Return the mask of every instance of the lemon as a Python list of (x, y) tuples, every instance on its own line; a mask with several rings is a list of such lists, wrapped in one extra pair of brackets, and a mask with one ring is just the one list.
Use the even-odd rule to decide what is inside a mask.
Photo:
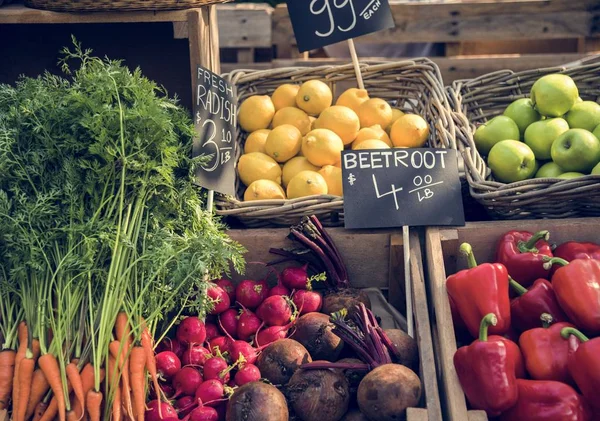
[(274, 105), (276, 111), (286, 107), (296, 107), (296, 96), (300, 87), (299, 85), (283, 84), (278, 87), (272, 94), (271, 99)]
[(294, 126), (289, 124), (285, 124), (272, 129), (268, 136), (265, 145), (266, 154), (280, 163), (287, 161), (296, 155), (300, 150), (302, 143), (302, 133)]
[(361, 104), (369, 99), (368, 93), (365, 89), (350, 88), (342, 93), (336, 101), (336, 105), (345, 106), (351, 109), (356, 112)]
[(385, 130), (389, 134), (391, 130), (391, 128), (394, 122), (405, 114), (404, 112), (396, 108), (392, 108), (392, 120)]
[(257, 152), (266, 153), (265, 148), (265, 144), (267, 137), (270, 132), (270, 129), (260, 129), (253, 132), (247, 137), (244, 147), (244, 152), (245, 154), (253, 152)]
[(237, 166), (239, 177), (244, 185), (248, 186), (253, 182), (257, 180), (264, 179), (271, 180), (279, 184), (281, 183), (281, 169), (276, 161), (268, 155), (258, 152), (253, 152), (241, 156)]
[(341, 160), (339, 161), (333, 165), (333, 166), (341, 169)]
[(302, 171), (319, 171), (319, 167), (315, 166), (308, 161), (305, 157), (299, 156), (291, 159), (283, 165), (282, 178), (283, 186), (287, 186), (290, 180), (297, 174)]
[(328, 190), (328, 194), (338, 196), (342, 196), (342, 169), (331, 165), (327, 165), (317, 172), (322, 175), (325, 180), (327, 184)]
[(328, 85), (318, 80), (311, 80), (303, 83), (301, 86), (296, 97), (296, 105), (309, 115), (318, 116), (322, 111), (331, 106), (332, 102), (332, 92)]
[(393, 117), (391, 106), (384, 100), (377, 98), (373, 98), (362, 103), (359, 107), (357, 113), (360, 120), (361, 127), (369, 127), (375, 125), (379, 125), (383, 128), (387, 127), (392, 120), (392, 115)]
[(250, 97), (243, 101), (239, 108), (238, 116), (239, 124), (245, 131), (250, 133), (260, 129), (267, 129), (269, 126), (275, 114), (275, 108), (269, 96), (260, 96), (256, 95)]
[(285, 199), (286, 197), (285, 193), (282, 187), (278, 184), (271, 180), (263, 179), (254, 181), (249, 185), (244, 194), (244, 201), (260, 200), (279, 199)]
[(391, 147), (384, 142), (380, 140), (374, 139), (369, 139), (361, 142), (355, 146), (353, 145), (352, 149), (354, 150), (375, 149), (388, 149)]
[(326, 182), (322, 175), (314, 171), (302, 171), (291, 179), (287, 187), (287, 195), (288, 199), (292, 199), (301, 197), (326, 194), (328, 193), (328, 187)]
[(307, 134), (311, 129), (311, 122), (308, 115), (303, 111), (295, 107), (284, 107), (277, 111), (274, 116), (272, 124), (273, 128), (275, 128), (284, 124), (290, 124), (298, 128), (303, 136)]
[(313, 130), (317, 127), (315, 127), (315, 123), (317, 119), (317, 118), (313, 116), (309, 116), (309, 119), (311, 123), (311, 130)]
[(406, 114), (399, 118), (392, 126), (390, 136), (394, 146), (398, 147), (400, 146), (414, 148), (422, 147), (426, 142), (429, 135), (429, 128), (426, 121), (421, 116), (414, 114)]
[(344, 148), (344, 145), (340, 137), (332, 131), (327, 129), (315, 129), (308, 133), (302, 140), (302, 153), (309, 161), (312, 164), (320, 167), (326, 165), (332, 165), (341, 160), (341, 152)]
[(393, 145), (386, 131), (382, 129), (380, 125), (374, 125), (374, 126), (362, 128), (359, 132), (356, 138), (352, 144), (353, 148), (359, 144), (363, 141), (367, 140), (374, 139), (380, 140), (392, 147)]
[(353, 110), (344, 106), (339, 106), (335, 105), (324, 110), (314, 124), (316, 128), (322, 128), (331, 130), (341, 138), (344, 145), (350, 144), (356, 137), (360, 128), (359, 118)]

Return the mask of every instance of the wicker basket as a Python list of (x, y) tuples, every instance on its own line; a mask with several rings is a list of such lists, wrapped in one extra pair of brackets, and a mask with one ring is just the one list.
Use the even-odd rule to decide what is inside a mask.
[(578, 87), (581, 98), (587, 100), (600, 101), (600, 56), (594, 56), (589, 58), (560, 67), (547, 68), (515, 73), (509, 70), (499, 71), (470, 80), (457, 80), (447, 90), (451, 105), (456, 112), (457, 142), (465, 162), (466, 179), (468, 183), (471, 196), (485, 207), (492, 218), (497, 219), (563, 218), (589, 216), (600, 216), (600, 176), (591, 175), (569, 180), (547, 178), (543, 179), (533, 179), (507, 184), (495, 181), (483, 157), (477, 152), (473, 138), (476, 127), (493, 117), (502, 114), (505, 108), (516, 99), (528, 97), (533, 83), (542, 76), (554, 73), (563, 73), (573, 77)]
[[(422, 58), (409, 61), (395, 62), (360, 62), (364, 84), (371, 97), (379, 97), (406, 111), (419, 114), (429, 122), (431, 134), (428, 147), (456, 148), (454, 120), (446, 98), (438, 67), (428, 59)], [(319, 216), (320, 220), (329, 226), (343, 225), (343, 198), (338, 196), (324, 195), (288, 200), (277, 200), (242, 202), (245, 186), (236, 178), (237, 198), (219, 195), (215, 198), (216, 212), (221, 215), (235, 217), (248, 227), (273, 226), (287, 226), (298, 222), (302, 216), (314, 214)], [(338, 66), (304, 67), (285, 68), (262, 71), (237, 70), (224, 76), (236, 87), (238, 104), (251, 95), (270, 95), (280, 85), (286, 83), (301, 83), (308, 80), (317, 79), (324, 81), (332, 88), (335, 97), (348, 88), (357, 86), (353, 64)], [(238, 127), (236, 162), (240, 157), (247, 135)]]
[(98, 12), (121, 11), (142, 11), (177, 10), (195, 8), (217, 3), (223, 3), (231, 0), (25, 0), (25, 5), (32, 8), (63, 12)]

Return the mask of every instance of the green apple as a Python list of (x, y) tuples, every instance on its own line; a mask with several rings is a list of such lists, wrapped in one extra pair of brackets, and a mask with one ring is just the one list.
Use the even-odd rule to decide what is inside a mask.
[(512, 102), (505, 110), (503, 114), (504, 115), (510, 118), (516, 123), (519, 128), (520, 134), (520, 138), (523, 139), (525, 131), (529, 125), (536, 121), (540, 120), (541, 116), (534, 107), (530, 98), (522, 98)]
[(569, 125), (563, 118), (551, 118), (534, 122), (526, 129), (524, 138), (525, 142), (533, 151), (537, 159), (546, 160), (551, 159), (551, 148), (553, 143), (559, 135), (569, 130)]
[(592, 133), (600, 140), (600, 123), (593, 131)]
[(559, 166), (553, 162), (547, 162), (539, 168), (539, 169), (536, 173), (534, 178), (555, 178), (564, 173), (565, 171)]
[(575, 103), (579, 95), (578, 89), (575, 83), (569, 76), (561, 74), (550, 74), (540, 78), (533, 84), (530, 96), (532, 101), (536, 108), (542, 115), (552, 117), (558, 117), (563, 115), (569, 111)]
[(476, 129), (474, 136), (474, 140), (478, 151), (483, 155), (488, 155), (493, 146), (497, 143), (504, 140), (518, 140), (520, 137), (519, 128), (515, 122), (510, 118), (506, 116), (496, 116)]
[(583, 129), (570, 129), (558, 137), (554, 142), (551, 149), (552, 160), (557, 164), (568, 172), (579, 172), (586, 173), (591, 171), (594, 166), (600, 162), (600, 140), (594, 136), (591, 132)]
[(564, 179), (572, 179), (580, 177), (585, 176), (585, 174), (578, 172), (566, 172), (555, 178)]
[(600, 124), (600, 104), (593, 101), (583, 101), (575, 104), (567, 114), (566, 119), (570, 128), (578, 128), (587, 130), (591, 132)]
[(493, 175), (497, 180), (505, 183), (509, 183), (524, 180), (530, 178), (534, 175), (536, 167), (536, 162), (534, 154), (530, 147), (524, 143), (517, 140), (504, 140), (495, 144), (490, 151), (488, 158), (488, 163)]
[(598, 164), (592, 169), (591, 174), (594, 175), (600, 175), (600, 163)]

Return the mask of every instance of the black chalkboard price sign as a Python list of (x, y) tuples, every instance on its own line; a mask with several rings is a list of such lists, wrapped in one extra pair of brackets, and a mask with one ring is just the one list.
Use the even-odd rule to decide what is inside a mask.
[(448, 149), (417, 148), (407, 149), (349, 150), (342, 152), (342, 166), (345, 227), (350, 229), (361, 228), (382, 228), (406, 226), (447, 225), (459, 226), (465, 223), (456, 151)]
[(298, 47), (300, 52), (307, 51), (381, 30), (394, 27), (394, 23), (388, 0), (287, 0), (287, 5)]
[(210, 157), (209, 161), (198, 168), (196, 178), (199, 185), (208, 189), (230, 195), (235, 195), (235, 149), (237, 108), (234, 96), (234, 88), (218, 75), (198, 65), (197, 85), (195, 93), (194, 112), (197, 137), (194, 147), (194, 156), (203, 155)]

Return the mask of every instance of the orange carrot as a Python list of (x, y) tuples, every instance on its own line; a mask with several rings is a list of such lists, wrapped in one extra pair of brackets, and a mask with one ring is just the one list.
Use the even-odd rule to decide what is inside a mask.
[(145, 324), (145, 321), (143, 321), (143, 328), (141, 338), (141, 344), (144, 349), (146, 357), (146, 368), (150, 374), (154, 387), (158, 402), (159, 413), (159, 417), (162, 418), (162, 411), (160, 387), (158, 380), (158, 373), (157, 371), (155, 355), (153, 347), (153, 339), (148, 329)]
[(145, 377), (146, 355), (144, 348), (140, 346), (134, 346), (132, 349), (129, 360), (130, 360), (130, 370), (131, 388), (133, 393), (134, 409), (135, 419), (143, 419), (145, 408)]
[(13, 418), (17, 421), (24, 421), (26, 410), (30, 395), (32, 379), (35, 366), (35, 360), (26, 356), (19, 364), (19, 372), (18, 376), (20, 385), (19, 384), (18, 406), (13, 406), (13, 411), (14, 413)]
[(109, 344), (109, 349), (110, 353), (118, 363), (119, 368), (121, 372), (121, 378), (123, 393), (123, 399), (127, 414), (133, 419), (131, 399), (131, 392), (129, 370), (129, 360), (126, 356), (129, 351), (129, 348), (125, 348), (126, 345), (121, 348), (121, 344), (117, 339)]
[(111, 355), (109, 355), (108, 366), (108, 373), (107, 375), (109, 383), (109, 389), (114, 391), (113, 395), (112, 412), (112, 421), (121, 421), (122, 419), (121, 404), (122, 406), (121, 391), (119, 380), (119, 373), (115, 358)]
[(62, 386), (61, 378), (58, 361), (54, 355), (47, 353), (39, 358), (38, 363), (44, 373), (49, 384), (56, 399), (58, 407), (58, 412), (60, 421), (66, 421), (66, 409), (65, 398)]
[(40, 349), (40, 344), (39, 339), (35, 338), (32, 340), (32, 344), (31, 348), (30, 348), (33, 354), (33, 359), (37, 362), (41, 352)]
[(27, 407), (25, 417), (25, 419), (29, 419), (33, 415), (36, 408), (42, 400), (48, 391), (50, 387), (42, 370), (38, 368), (34, 371), (32, 379), (31, 388), (31, 393)]
[(35, 408), (32, 421), (40, 421), (44, 414), (48, 408), (49, 404), (43, 401), (40, 401)]
[[(82, 385), (84, 399), (90, 389), (91, 390), (94, 386), (95, 375), (94, 374), (94, 369), (91, 363), (88, 362), (82, 370), (80, 374)], [(85, 403), (81, 401), (80, 403), (78, 399), (73, 402), (72, 408), (78, 415), (78, 417), (82, 417), (85, 414), (84, 409)]]
[(66, 373), (68, 380), (72, 387), (75, 395), (78, 401), (82, 403), (82, 412), (80, 415), (78, 412), (72, 411), (74, 415), (72, 416), (77, 416), (76, 420), (79, 420), (83, 418), (83, 411), (85, 411), (85, 395), (83, 389), (82, 379), (76, 364), (77, 363), (71, 362), (66, 366)]
[(98, 391), (92, 389), (87, 393), (86, 402), (87, 410), (89, 415), (90, 421), (100, 421), (101, 417), (101, 405), (103, 397), (102, 393)]
[[(19, 323), (17, 332), (19, 345), (15, 358), (15, 365), (13, 383), (12, 398), (12, 402), (13, 408), (18, 408), (19, 385), (20, 386), (18, 375), (19, 377), (19, 365), (22, 359), (25, 358), (26, 352), (28, 345), (28, 331), (27, 324), (23, 321)], [(13, 417), (15, 416), (13, 413)]]
[(71, 411), (67, 411), (66, 416), (66, 420), (69, 421), (79, 421), (76, 414), (73, 410), (69, 410)]
[[(39, 421), (55, 421), (57, 415), (59, 411), (59, 402), (55, 394), (52, 398), (47, 406), (47, 408), (42, 417)], [(72, 387), (70, 382), (67, 382), (67, 387), (69, 395), (72, 391)], [(61, 389), (62, 392), (62, 386)]]
[(6, 349), (0, 352), (0, 410), (6, 409), (12, 392), (16, 353), (14, 350)]

